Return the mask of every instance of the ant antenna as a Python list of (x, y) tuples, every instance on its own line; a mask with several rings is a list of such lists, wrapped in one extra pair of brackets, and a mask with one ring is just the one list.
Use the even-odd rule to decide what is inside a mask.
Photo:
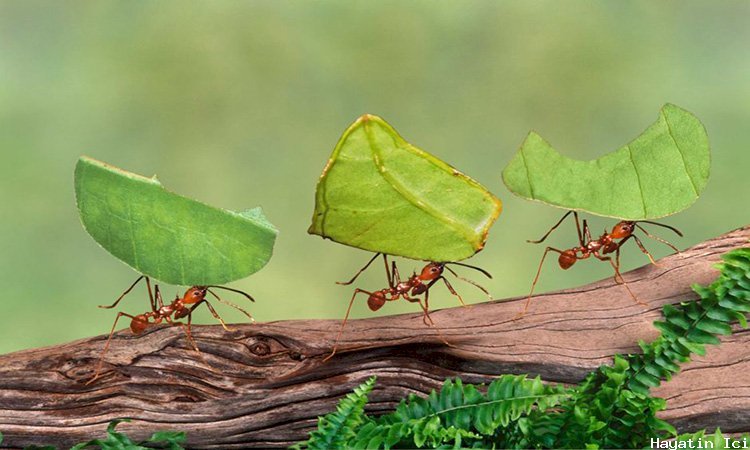
[[(681, 231), (674, 227), (661, 223), (646, 220), (636, 221), (636, 227), (638, 223), (646, 223), (662, 227), (670, 230), (676, 233), (678, 236), (683, 237), (683, 233)], [(641, 227), (639, 227), (639, 228), (645, 232), (645, 230)]]
[[(492, 279), (492, 275), (484, 269), (474, 266), (458, 262), (450, 262), (446, 263), (443, 263), (447, 266), (449, 264), (456, 265), (473, 269), (478, 271), (487, 277), (491, 279)], [(456, 273), (451, 270), (451, 271), (455, 276), (455, 274)]]
[[(664, 239), (661, 238), (650, 233), (645, 229), (636, 223), (636, 227), (642, 231), (649, 237), (664, 244), (668, 246), (676, 252), (679, 253), (679, 249), (678, 249), (672, 244)], [(665, 226), (665, 227), (670, 228), (672, 227), (669, 227)], [(677, 231), (676, 228), (675, 231)], [(680, 236), (682, 236), (681, 233)]]
[[(229, 301), (225, 300), (221, 298), (209, 289), (207, 289), (208, 294), (209, 293), (220, 302), (225, 304), (236, 309), (245, 315), (253, 322), (256, 320), (245, 310), (239, 306)], [(211, 305), (208, 302), (207, 305)], [(223, 326), (223, 320), (222, 323)]]
[[(253, 302), (255, 302), (254, 298), (247, 293), (243, 291), (236, 289), (231, 288), (224, 286), (213, 285), (205, 286), (207, 288), (214, 288), (221, 289), (233, 292), (240, 294), (244, 296), (248, 299)], [(212, 295), (216, 296), (216, 295), (212, 293)]]

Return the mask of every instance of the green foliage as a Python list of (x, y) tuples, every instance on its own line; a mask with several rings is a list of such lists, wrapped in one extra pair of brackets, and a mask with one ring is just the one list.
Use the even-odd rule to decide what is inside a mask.
[(617, 150), (592, 161), (577, 161), (564, 156), (555, 150), (535, 132), (530, 133), (515, 156), (503, 171), (503, 180), (510, 191), (524, 198), (571, 210), (579, 210), (598, 215), (630, 220), (654, 219), (676, 213), (690, 206), (698, 197), (708, 181), (710, 163), (709, 142), (704, 127), (694, 115), (674, 105), (667, 104), (661, 109), (659, 119), (634, 140)]
[(628, 387), (635, 392), (647, 393), (651, 387), (657, 387), (662, 380), (669, 380), (673, 374), (679, 370), (679, 364), (689, 361), (691, 353), (704, 355), (706, 344), (719, 344), (718, 335), (727, 335), (731, 333), (731, 322), (738, 321), (743, 327), (747, 327), (746, 313), (750, 311), (750, 248), (742, 248), (722, 256), (723, 263), (719, 265), (721, 273), (718, 279), (708, 287), (694, 286), (694, 290), (700, 297), (700, 301), (685, 302), (676, 306), (666, 305), (663, 309), (664, 321), (657, 321), (654, 325), (661, 331), (661, 335), (651, 344), (640, 344), (644, 354), (629, 357), (631, 369), (628, 378)]
[(367, 396), (373, 389), (376, 377), (372, 377), (340, 401), (335, 412), (319, 418), (318, 429), (312, 432), (308, 441), (297, 445), (291, 448), (300, 450), (304, 448), (324, 450), (343, 447), (347, 441), (351, 440), (354, 436), (353, 430), (360, 426), (364, 420), (364, 407), (368, 400)]
[(483, 186), (432, 155), (409, 144), (389, 125), (380, 117), (364, 114), (347, 129), (336, 146), (324, 170), (317, 187), (315, 209), (309, 233), (317, 234), (343, 244), (371, 251), (429, 261), (456, 261), (468, 258), (483, 248), (489, 229), (501, 212), (501, 202)]
[[(486, 387), (462, 384), (461, 380), (447, 380), (440, 391), (433, 391), (426, 399), (411, 395), (400, 403), (395, 412), (377, 417), (364, 414), (366, 395), (360, 395), (343, 400), (337, 412), (321, 418), (319, 429), (297, 448), (578, 448), (639, 448), (650, 445), (651, 439), (669, 439), (686, 440), (707, 439), (725, 445), (720, 432), (707, 437), (704, 432), (679, 436), (672, 425), (656, 417), (656, 413), (666, 407), (664, 399), (650, 397), (650, 389), (669, 379), (693, 353), (704, 354), (706, 345), (719, 343), (717, 336), (731, 333), (730, 323), (736, 320), (746, 327), (745, 313), (750, 311), (750, 248), (742, 248), (724, 255), (719, 278), (708, 287), (694, 286), (701, 300), (663, 307), (664, 320), (654, 323), (662, 333), (653, 343), (641, 343), (642, 354), (615, 356), (613, 364), (603, 366), (590, 374), (578, 385), (567, 387), (544, 385), (539, 378), (529, 380), (524, 376), (502, 375)], [(364, 387), (372, 390), (372, 378)], [(321, 425), (329, 422), (338, 427)]]
[(129, 422), (129, 419), (119, 419), (111, 422), (108, 426), (106, 439), (94, 439), (87, 442), (75, 445), (71, 450), (80, 450), (92, 447), (96, 447), (102, 450), (147, 450), (155, 447), (154, 445), (148, 446), (144, 446), (150, 444), (155, 444), (157, 448), (167, 448), (171, 450), (181, 450), (186, 437), (185, 432), (178, 432), (164, 431), (154, 433), (149, 439), (144, 442), (138, 443), (133, 442), (128, 436), (115, 430), (118, 424), (122, 422)]
[[(561, 399), (571, 394), (562, 387), (544, 385), (539, 378), (530, 380), (523, 376), (505, 375), (495, 380), (486, 388), (463, 384), (460, 379), (447, 380), (439, 392), (433, 391), (426, 399), (411, 395), (399, 405), (394, 413), (371, 420), (362, 427), (351, 444), (356, 448), (429, 447), (478, 445), (484, 448), (490, 446), (509, 447), (519, 444), (524, 445), (526, 436), (518, 422), (522, 416), (527, 416), (536, 409), (544, 411), (559, 404)], [(499, 427), (505, 427), (505, 433), (497, 434)]]
[(209, 206), (165, 190), (155, 178), (148, 178), (119, 169), (87, 157), (80, 157), (75, 170), (75, 187), (77, 203), (82, 223), (87, 232), (105, 249), (139, 272), (166, 283), (180, 285), (205, 285), (222, 284), (245, 277), (261, 269), (271, 257), (277, 231), (265, 218), (259, 208), (238, 213)]
[[(724, 449), (730, 449), (747, 448), (750, 444), (750, 434), (745, 434), (737, 438), (723, 435), (718, 427), (713, 434), (709, 434), (704, 430), (695, 433), (683, 434), (676, 437), (676, 448), (701, 448)], [(685, 443), (685, 445), (680, 445), (680, 443)]]

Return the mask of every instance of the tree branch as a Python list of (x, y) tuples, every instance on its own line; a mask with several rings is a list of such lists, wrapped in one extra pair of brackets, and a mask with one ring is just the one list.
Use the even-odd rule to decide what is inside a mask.
[[(159, 327), (135, 337), (126, 329), (115, 334), (101, 378), (87, 386), (107, 336), (101, 336), (52, 347), (28, 350), (0, 356), (0, 431), (6, 435), (4, 445), (18, 447), (47, 444), (66, 446), (102, 435), (109, 420), (128, 416), (135, 420), (117, 428), (133, 436), (144, 439), (154, 431), (170, 429), (187, 431), (190, 447), (217, 448), (284, 447), (303, 438), (316, 425), (316, 417), (331, 411), (340, 397), (374, 374), (379, 378), (368, 408), (373, 412), (391, 410), (406, 393), (427, 393), (448, 377), (457, 376), (470, 383), (488, 382), (499, 374), (539, 374), (546, 381), (575, 383), (601, 364), (611, 363), (612, 354), (638, 352), (637, 340), (653, 340), (658, 334), (652, 325), (664, 304), (694, 299), (690, 284), (709, 284), (719, 273), (712, 267), (722, 253), (745, 245), (750, 237), (750, 227), (745, 227), (624, 275), (631, 289), (648, 307), (635, 304), (625, 289), (610, 278), (580, 288), (537, 296), (524, 319), (513, 321), (526, 299), (520, 298), (436, 311), (431, 315), (452, 347), (446, 346), (434, 329), (424, 327), (420, 313), (351, 321), (342, 335), (337, 356), (324, 363), (341, 321), (327, 320), (286, 321), (237, 326), (230, 333), (217, 326), (193, 326), (193, 334), (203, 354), (202, 360), (193, 350), (179, 327)], [(668, 400), (668, 409), (661, 415), (683, 431), (720, 426), (724, 432), (749, 432), (750, 424), (750, 333), (743, 330), (723, 339), (721, 348), (711, 347), (705, 357), (697, 357), (674, 379), (653, 392)]]

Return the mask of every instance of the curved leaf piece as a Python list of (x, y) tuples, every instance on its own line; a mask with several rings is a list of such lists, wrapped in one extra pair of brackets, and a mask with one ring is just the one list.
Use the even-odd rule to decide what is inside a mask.
[(217, 285), (243, 278), (261, 269), (270, 259), (277, 231), (264, 217), (260, 208), (238, 213), (209, 206), (165, 190), (155, 178), (148, 178), (128, 172), (84, 156), (79, 159), (75, 171), (75, 191), (81, 221), (87, 232), (106, 250), (139, 272), (168, 284), (181, 285)]
[(591, 161), (577, 161), (561, 155), (536, 133), (530, 133), (517, 153), (503, 171), (503, 180), (510, 191), (522, 197), (566, 209), (583, 211), (598, 215), (627, 220), (642, 220), (655, 219), (673, 214), (690, 206), (699, 196), (708, 181), (710, 162), (709, 144), (705, 128), (694, 115), (674, 105), (667, 104), (661, 108), (659, 119), (633, 141), (618, 150)]
[(315, 212), (308, 232), (322, 236), (343, 244), (371, 251), (429, 261), (456, 261), (470, 257), (483, 248), (489, 229), (501, 212), (501, 202), (481, 185), (444, 162), (406, 142), (396, 131), (381, 118), (371, 115), (363, 115), (347, 129), (337, 144), (317, 186)]

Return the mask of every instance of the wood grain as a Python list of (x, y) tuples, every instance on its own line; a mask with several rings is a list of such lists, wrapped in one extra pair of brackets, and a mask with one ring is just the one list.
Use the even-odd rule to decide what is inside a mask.
[[(119, 428), (140, 439), (157, 430), (172, 429), (188, 432), (190, 447), (223, 449), (284, 447), (305, 437), (320, 415), (331, 411), (340, 397), (372, 375), (379, 377), (368, 408), (373, 412), (391, 410), (406, 393), (427, 393), (448, 377), (459, 376), (467, 382), (487, 382), (499, 374), (538, 374), (547, 381), (573, 383), (600, 365), (611, 362), (613, 353), (638, 352), (637, 342), (658, 336), (652, 325), (663, 305), (695, 298), (689, 285), (710, 283), (718, 273), (713, 267), (723, 252), (745, 245), (750, 237), (750, 227), (745, 227), (624, 275), (631, 288), (649, 307), (635, 304), (623, 287), (609, 279), (571, 290), (536, 296), (527, 315), (522, 320), (512, 320), (522, 306), (523, 298), (436, 311), (431, 315), (453, 347), (445, 345), (434, 329), (423, 326), (420, 313), (351, 321), (342, 337), (338, 355), (324, 363), (340, 321), (323, 320), (286, 321), (237, 326), (230, 333), (217, 326), (194, 326), (194, 335), (203, 354), (203, 360), (190, 348), (180, 328), (160, 327), (136, 337), (127, 330), (116, 333), (106, 360), (104, 376), (87, 386), (107, 336), (103, 336), (0, 356), (0, 430), (5, 436), (5, 447), (51, 444), (63, 447), (102, 435), (110, 419), (129, 417), (135, 420)], [(739, 331), (688, 364), (674, 379), (653, 392), (669, 401), (663, 416), (684, 431), (720, 426), (726, 432), (750, 432), (750, 332)]]

